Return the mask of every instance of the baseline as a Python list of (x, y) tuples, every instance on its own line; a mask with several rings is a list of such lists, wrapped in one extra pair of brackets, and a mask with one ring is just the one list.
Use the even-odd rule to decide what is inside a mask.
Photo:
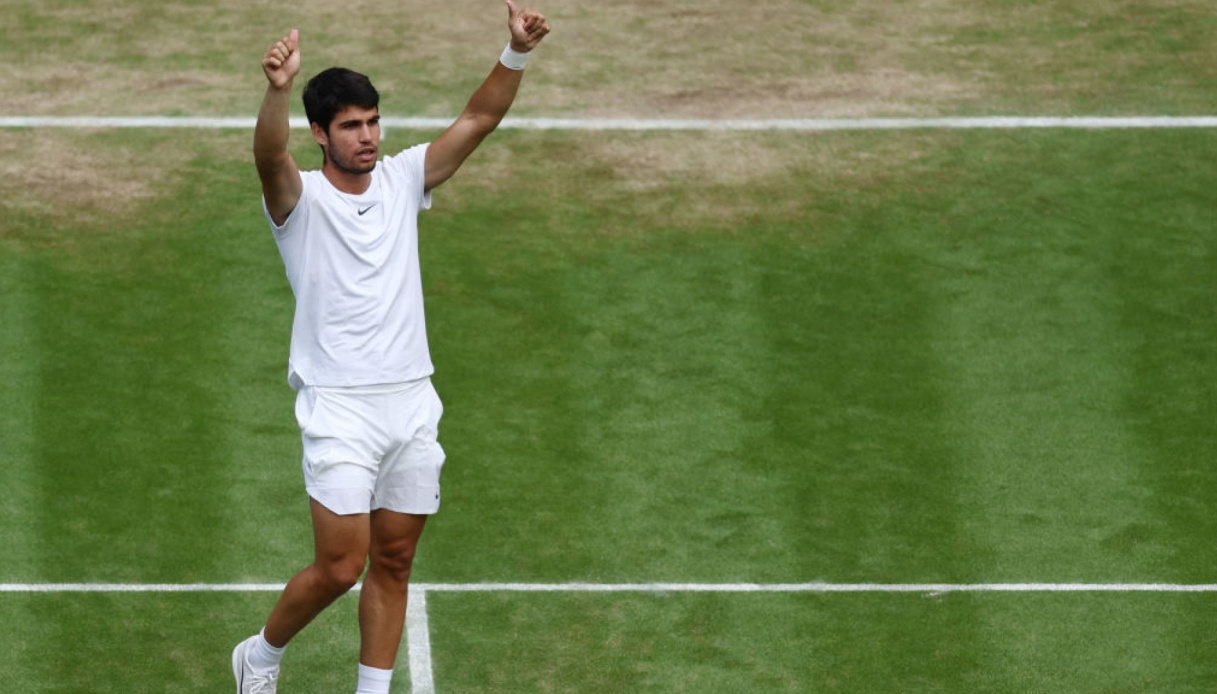
[[(986, 117), (864, 118), (717, 119), (573, 118), (529, 117), (506, 117), (499, 128), (542, 130), (638, 130), (735, 131), (832, 131), (855, 130), (958, 129), (1013, 129), (1036, 128), (1099, 129), (1188, 128), (1217, 128), (1217, 116), (1037, 117), (1009, 116)], [(184, 128), (207, 129), (252, 129), (256, 121), (255, 117), (79, 116), (0, 116), (0, 128)], [(452, 123), (451, 118), (383, 117), (383, 126), (413, 129), (443, 129)], [(308, 129), (306, 118), (297, 116), (290, 119), (291, 127)]]
[[(829, 583), (821, 582), (799, 583), (609, 583), (576, 582), (556, 583), (425, 583), (411, 583), (412, 592), (618, 592), (652, 593), (695, 592), (749, 593), (924, 593), (936, 594), (960, 592), (1051, 593), (1103, 592), (1144, 593), (1216, 593), (1217, 584), (1141, 583)], [(283, 583), (244, 583), (222, 584), (200, 583), (163, 584), (71, 583), (2, 583), (0, 593), (189, 593), (212, 592), (279, 592), (285, 587)]]

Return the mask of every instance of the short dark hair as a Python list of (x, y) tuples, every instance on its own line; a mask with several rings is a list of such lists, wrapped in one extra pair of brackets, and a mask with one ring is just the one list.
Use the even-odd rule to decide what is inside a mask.
[(367, 76), (349, 69), (338, 67), (332, 67), (317, 74), (307, 82), (303, 94), (303, 100), (308, 121), (319, 125), (328, 132), (329, 126), (340, 110), (352, 106), (369, 109), (378, 108), (379, 97), (378, 93)]

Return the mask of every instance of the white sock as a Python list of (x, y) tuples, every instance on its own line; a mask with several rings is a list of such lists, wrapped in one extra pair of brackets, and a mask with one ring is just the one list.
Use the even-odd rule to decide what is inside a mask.
[(247, 653), (247, 658), (252, 669), (258, 672), (264, 672), (278, 668), (286, 647), (274, 647), (266, 641), (263, 628)]
[(373, 668), (360, 663), (358, 667), (358, 681), (356, 694), (389, 694), (393, 670), (388, 670)]

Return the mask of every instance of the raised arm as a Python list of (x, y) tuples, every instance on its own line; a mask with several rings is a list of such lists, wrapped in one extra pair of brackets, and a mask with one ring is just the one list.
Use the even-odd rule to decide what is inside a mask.
[(425, 187), (429, 190), (449, 179), (483, 140), (496, 128), (511, 106), (518, 91), (523, 72), (522, 60), (550, 31), (546, 18), (535, 10), (518, 8), (512, 0), (505, 0), (508, 9), (511, 38), (508, 51), (504, 52), (504, 59), (515, 64), (513, 69), (500, 60), (483, 83), (475, 92), (457, 120), (431, 144), (427, 151), (425, 165)]
[(282, 224), (295, 207), (303, 190), (299, 168), (287, 149), (290, 131), (289, 107), (293, 81), (301, 67), (298, 31), (293, 29), (288, 35), (270, 47), (263, 58), (262, 65), (268, 84), (255, 129), (253, 152), (268, 211), (276, 224)]

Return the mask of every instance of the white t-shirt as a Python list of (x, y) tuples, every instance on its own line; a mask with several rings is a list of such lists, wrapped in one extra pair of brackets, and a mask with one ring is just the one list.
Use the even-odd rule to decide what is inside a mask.
[(429, 376), (433, 371), (426, 335), (419, 261), (417, 215), (431, 204), (430, 193), (424, 190), (424, 162), (427, 145), (422, 144), (381, 160), (372, 173), (368, 190), (359, 196), (341, 193), (318, 171), (301, 172), (303, 189), (299, 202), (281, 227), (267, 213), (296, 301), (291, 340), (288, 379), (293, 388), (305, 386), (352, 386), (399, 383)]

